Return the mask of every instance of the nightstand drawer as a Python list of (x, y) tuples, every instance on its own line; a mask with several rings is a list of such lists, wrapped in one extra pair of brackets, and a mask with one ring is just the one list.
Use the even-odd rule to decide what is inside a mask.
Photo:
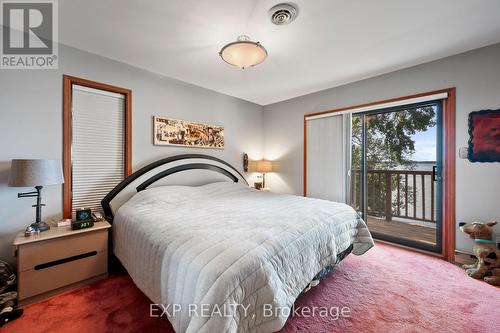
[(106, 250), (103, 252), (98, 252), (84, 258), (55, 265), (35, 270), (33, 269), (21, 272), (18, 277), (19, 283), (19, 287), (18, 291), (20, 300), (21, 300), (69, 285), (81, 281), (107, 273), (107, 258), (108, 254)]
[(108, 242), (108, 230), (104, 229), (91, 232), (78, 234), (60, 238), (47, 240), (39, 242), (25, 244), (19, 247), (18, 252), (18, 271), (22, 272), (35, 269), (35, 266), (52, 262), (62, 259), (79, 255), (95, 251), (99, 253), (102, 252), (107, 252)]

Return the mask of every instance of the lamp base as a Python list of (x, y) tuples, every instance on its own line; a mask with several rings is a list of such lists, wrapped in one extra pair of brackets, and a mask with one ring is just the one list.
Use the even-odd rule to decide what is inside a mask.
[(41, 232), (46, 231), (50, 229), (50, 227), (47, 223), (43, 222), (34, 222), (36, 223), (32, 223), (31, 226), (32, 227), (36, 230), (39, 230)]

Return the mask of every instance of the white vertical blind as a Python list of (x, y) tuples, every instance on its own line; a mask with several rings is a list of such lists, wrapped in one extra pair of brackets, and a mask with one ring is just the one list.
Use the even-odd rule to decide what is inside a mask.
[(74, 219), (76, 209), (83, 208), (89, 208), (93, 211), (102, 211), (100, 200), (124, 178), (124, 153), (125, 135), (124, 131), (125, 111), (125, 96), (96, 89), (73, 85), (72, 104), (72, 214)]
[(307, 195), (311, 197), (346, 203), (347, 201), (349, 189), (349, 180), (348, 173), (350, 160), (351, 128), (351, 115), (347, 113), (324, 118), (307, 120), (307, 175)]

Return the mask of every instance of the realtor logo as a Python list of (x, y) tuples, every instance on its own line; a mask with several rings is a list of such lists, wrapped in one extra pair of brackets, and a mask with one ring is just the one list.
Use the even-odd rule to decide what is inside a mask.
[(56, 0), (32, 1), (1, 1), (1, 8), (2, 41), (1, 50), (1, 57), (0, 68), (5, 69), (58, 69), (58, 58), (57, 53), (58, 49), (57, 38), (58, 34), (57, 27), (57, 4)]

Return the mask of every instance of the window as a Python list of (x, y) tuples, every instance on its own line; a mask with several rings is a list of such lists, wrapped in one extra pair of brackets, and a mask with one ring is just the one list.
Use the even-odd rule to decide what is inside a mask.
[[(352, 205), (365, 220), (376, 238), (437, 252), (445, 259), (453, 262), (455, 247), (455, 173), (455, 88), (442, 90), (333, 110), (304, 115), (304, 195), (344, 202)], [(351, 114), (351, 120), (346, 122), (346, 112)], [(404, 129), (404, 135), (395, 135)], [(402, 127), (406, 119), (412, 120)], [(346, 141), (346, 135), (351, 137)]]
[(131, 106), (131, 90), (115, 87), (72, 77), (64, 76), (64, 170), (66, 182), (64, 186), (64, 218), (74, 218), (76, 209), (83, 208), (89, 208), (93, 211), (101, 211), (101, 199), (122, 180), (131, 173), (131, 128), (130, 124)]

